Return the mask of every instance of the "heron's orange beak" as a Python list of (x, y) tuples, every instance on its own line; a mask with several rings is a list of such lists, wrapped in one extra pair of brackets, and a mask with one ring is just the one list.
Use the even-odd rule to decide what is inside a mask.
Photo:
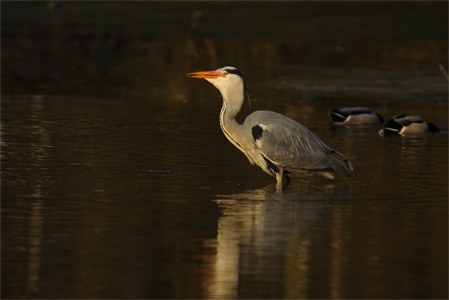
[(223, 73), (219, 71), (201, 71), (199, 72), (187, 73), (186, 76), (188, 77), (195, 78), (212, 79), (220, 77), (224, 76), (223, 75)]

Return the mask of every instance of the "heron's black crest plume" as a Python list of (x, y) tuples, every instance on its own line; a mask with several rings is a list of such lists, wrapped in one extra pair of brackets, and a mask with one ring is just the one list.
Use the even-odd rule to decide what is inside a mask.
[(242, 77), (243, 80), (243, 75), (238, 69), (234, 68), (228, 68), (223, 71), (225, 71), (231, 74), (234, 74), (239, 76)]

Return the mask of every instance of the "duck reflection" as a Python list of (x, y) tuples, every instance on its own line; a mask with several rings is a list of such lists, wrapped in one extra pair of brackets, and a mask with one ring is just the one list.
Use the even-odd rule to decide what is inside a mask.
[[(214, 274), (211, 275), (207, 298), (265, 297), (264, 298), (279, 297), (306, 298), (309, 284), (311, 250), (315, 236), (317, 226), (329, 226), (325, 218), (332, 218), (332, 214), (338, 214), (338, 206), (351, 195), (350, 189), (336, 189), (332, 187), (322, 188), (311, 188), (288, 190), (283, 193), (274, 192), (273, 185), (260, 189), (250, 190), (240, 193), (218, 197), (216, 202), (222, 210), (218, 223), (216, 250)], [(331, 263), (331, 267), (338, 271), (338, 263)], [(341, 232), (335, 232), (337, 240)], [(338, 205), (330, 205), (335, 200)], [(336, 231), (342, 226), (335, 226)]]

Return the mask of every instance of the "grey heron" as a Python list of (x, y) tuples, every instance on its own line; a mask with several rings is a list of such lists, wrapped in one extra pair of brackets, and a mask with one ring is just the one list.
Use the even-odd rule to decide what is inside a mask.
[(381, 136), (398, 135), (402, 136), (413, 135), (423, 135), (429, 133), (440, 132), (440, 129), (434, 124), (429, 122), (425, 122), (423, 118), (417, 115), (411, 115), (401, 114), (393, 117), (385, 123), (384, 128), (379, 131), (379, 135)]
[[(341, 154), (329, 147), (308, 129), (294, 120), (276, 112), (268, 111), (256, 111), (248, 115), (242, 125), (235, 119), (244, 101), (244, 82), (241, 72), (233, 66), (226, 66), (216, 70), (187, 73), (188, 77), (205, 79), (216, 87), (222, 95), (223, 101), (222, 107), (219, 117), (220, 126), (227, 139), (236, 147), (243, 152), (251, 164), (255, 164), (268, 174), (276, 177), (277, 185), (282, 187), (283, 177), (291, 172), (307, 172), (312, 171), (319, 172), (324, 176), (333, 178), (335, 173), (350, 177), (353, 168), (351, 162)], [(286, 177), (287, 183), (290, 178)]]
[(363, 107), (347, 106), (337, 109), (333, 109), (330, 113), (330, 117), (334, 124), (339, 126), (366, 125), (381, 125), (384, 121), (383, 117), (379, 114), (374, 112), (368, 107)]

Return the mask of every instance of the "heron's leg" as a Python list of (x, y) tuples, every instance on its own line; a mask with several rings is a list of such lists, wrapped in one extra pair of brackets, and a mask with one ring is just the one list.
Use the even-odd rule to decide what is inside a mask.
[(285, 186), (288, 186), (291, 180), (289, 176), (288, 175), (292, 173), (290, 172), (289, 171), (284, 169), (283, 171), (283, 175), (285, 179)]
[(283, 173), (283, 169), (282, 167), (278, 167), (279, 170), (278, 171), (276, 174), (277, 185), (276, 183), (276, 185), (278, 189), (282, 189)]
[(289, 184), (291, 180), (289, 176), (288, 175), (284, 175), (285, 179), (285, 184), (286, 186), (289, 185)]

